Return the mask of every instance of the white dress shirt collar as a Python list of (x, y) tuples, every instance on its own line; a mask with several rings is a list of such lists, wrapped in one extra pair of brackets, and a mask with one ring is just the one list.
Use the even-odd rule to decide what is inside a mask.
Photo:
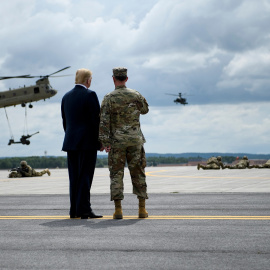
[(88, 89), (85, 85), (81, 84), (76, 84), (74, 85), (78, 86), (76, 85), (84, 87), (86, 89)]

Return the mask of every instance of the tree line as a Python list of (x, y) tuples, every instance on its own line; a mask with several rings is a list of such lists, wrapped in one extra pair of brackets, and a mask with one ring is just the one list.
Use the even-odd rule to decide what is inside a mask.
[[(33, 168), (67, 168), (67, 157), (47, 157), (33, 156), (31, 157), (20, 157), (4, 158), (0, 159), (0, 169), (10, 169), (19, 167), (22, 160), (26, 160), (29, 165)], [(161, 156), (157, 157), (146, 157), (147, 162), (147, 166), (156, 166), (160, 164), (164, 165), (169, 164), (176, 164), (174, 165), (185, 164), (191, 161), (197, 161), (198, 163), (206, 159), (199, 157), (191, 157), (187, 158), (179, 157), (164, 157)], [(101, 168), (108, 167), (108, 160), (105, 156), (105, 158), (97, 158), (96, 168)], [(233, 156), (222, 156), (222, 161), (226, 163), (231, 163), (237, 159)]]

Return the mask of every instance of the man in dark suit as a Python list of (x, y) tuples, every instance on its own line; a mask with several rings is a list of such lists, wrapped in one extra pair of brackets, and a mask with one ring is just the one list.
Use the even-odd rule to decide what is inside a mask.
[(76, 218), (81, 217), (81, 219), (94, 218), (101, 218), (101, 215), (96, 215), (92, 210), (90, 200), (90, 193), (95, 167), (97, 155), (97, 150), (103, 151), (102, 146), (98, 140), (99, 132), (99, 120), (100, 106), (96, 93), (88, 88), (90, 87), (92, 78), (92, 72), (87, 69), (80, 69), (76, 71), (75, 87), (64, 95), (62, 99), (61, 110), (65, 135), (62, 150), (67, 152), (69, 178), (70, 206), (70, 218)]

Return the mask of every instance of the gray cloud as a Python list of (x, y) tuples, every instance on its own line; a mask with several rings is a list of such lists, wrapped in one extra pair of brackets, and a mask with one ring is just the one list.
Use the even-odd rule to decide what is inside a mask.
[[(29, 73), (37, 75), (47, 74), (68, 65), (72, 66), (70, 72), (74, 74), (76, 69), (83, 66), (92, 68), (97, 79), (96, 86), (102, 97), (111, 89), (110, 75), (112, 67), (120, 65), (128, 66), (130, 79), (133, 77), (137, 80), (130, 80), (136, 89), (145, 89), (145, 95), (155, 105), (169, 105), (171, 100), (164, 97), (164, 92), (187, 92), (195, 96), (191, 100), (192, 104), (224, 103), (269, 100), (269, 93), (266, 89), (268, 82), (269, 66), (268, 47), (270, 34), (268, 28), (270, 18), (269, 13), (269, 3), (265, 1), (197, 1), (149, 1), (143, 5), (136, 1), (130, 1), (128, 6), (121, 1), (30, 1), (21, 2), (13, 0), (2, 8), (2, 15), (11, 13), (11, 16), (1, 16), (0, 20), (4, 27), (1, 36), (2, 51), (0, 55), (1, 70), (10, 74)], [(69, 89), (70, 80), (60, 80), (54, 84), (61, 89)], [(10, 81), (3, 83), (7, 86), (15, 87), (15, 83)], [(104, 81), (104, 76), (108, 76), (108, 80)], [(152, 91), (157, 94), (153, 98)], [(147, 81), (148, 87), (144, 88)]]

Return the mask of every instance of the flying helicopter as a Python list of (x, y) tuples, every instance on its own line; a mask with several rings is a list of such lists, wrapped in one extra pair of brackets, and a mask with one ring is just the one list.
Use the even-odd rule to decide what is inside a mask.
[(166, 93), (168, 95), (176, 96), (179, 97), (175, 99), (174, 102), (177, 103), (184, 105), (188, 104), (186, 100), (187, 99), (182, 97), (182, 93), (177, 94), (179, 95)]
[[(11, 137), (9, 141), (8, 145), (15, 144), (20, 144), (29, 145), (30, 143), (29, 138), (40, 132), (39, 131), (33, 134), (29, 135), (27, 125), (27, 108), (26, 104), (29, 103), (28, 107), (33, 108), (32, 102), (41, 100), (43, 99), (44, 101), (57, 94), (57, 90), (53, 89), (49, 81), (49, 77), (57, 77), (68, 76), (70, 75), (55, 76), (51, 76), (71, 67), (69, 66), (66, 67), (48, 75), (42, 76), (21, 75), (17, 76), (6, 76), (0, 77), (0, 80), (19, 78), (39, 78), (35, 85), (29, 86), (20, 87), (16, 89), (0, 92), (0, 107), (5, 109), (6, 116), (10, 131)], [(6, 109), (6, 107), (13, 106), (15, 107), (16, 105), (20, 105), (25, 108), (25, 123), (23, 135), (21, 136), (20, 141), (15, 141), (12, 133)], [(27, 130), (27, 135), (24, 135), (25, 130)]]
[[(32, 102), (41, 100), (45, 100), (57, 94), (57, 90), (53, 89), (49, 81), (48, 77), (59, 77), (61, 76), (51, 76), (62, 71), (71, 67), (68, 66), (53, 73), (49, 75), (41, 76), (22, 75), (18, 76), (10, 76), (0, 77), (0, 80), (10, 79), (17, 78), (41, 78), (36, 81), (36, 85), (26, 87), (26, 86), (6, 91), (0, 92), (0, 108), (19, 105), (20, 103), (22, 107), (25, 107), (28, 102), (29, 104), (29, 108), (33, 108)], [(66, 76), (68, 75), (63, 75)]]

